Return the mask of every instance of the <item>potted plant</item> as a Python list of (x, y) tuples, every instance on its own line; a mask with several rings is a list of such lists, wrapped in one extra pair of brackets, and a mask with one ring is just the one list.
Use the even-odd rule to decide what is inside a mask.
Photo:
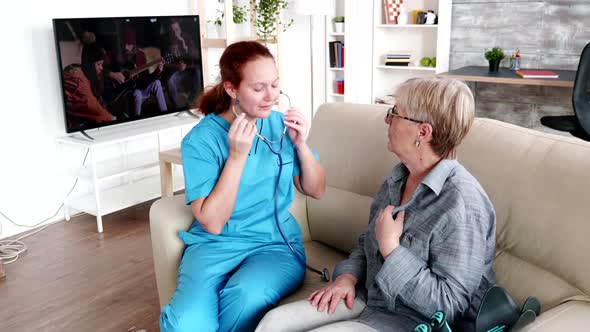
[(233, 15), (233, 22), (236, 26), (236, 35), (249, 36), (249, 25), (244, 24), (247, 20), (248, 14), (248, 10), (247, 6), (239, 6), (234, 3), (232, 7)]
[(497, 46), (490, 49), (492, 50), (487, 50), (484, 54), (485, 58), (489, 61), (489, 71), (491, 72), (495, 72), (499, 70), (499, 65), (501, 61), (505, 58), (505, 55), (502, 48), (501, 48)]
[[(276, 42), (276, 34), (278, 25), (283, 23), (280, 19), (281, 11), (288, 7), (288, 1), (284, 0), (250, 0), (250, 7), (253, 11), (252, 16), (252, 20), (256, 29), (256, 33), (259, 40), (265, 44), (269, 42)], [(294, 23), (292, 18), (288, 23), (283, 25), (283, 32)]]
[[(246, 6), (239, 6), (235, 4), (232, 4), (233, 15), (232, 19), (235, 24), (241, 24), (247, 21), (247, 10)], [(224, 33), (223, 26), (224, 11), (217, 8), (217, 15), (215, 19), (211, 21), (211, 20), (207, 21), (208, 23), (212, 23), (216, 29), (217, 34), (218, 38), (223, 38)]]
[(336, 16), (334, 19), (334, 31), (337, 33), (343, 33), (344, 31), (344, 20), (345, 20), (344, 16)]
[(233, 15), (233, 22), (236, 24), (241, 24), (247, 21), (247, 10), (246, 6), (239, 6), (235, 4), (232, 5)]
[(214, 20), (208, 20), (207, 23), (212, 23), (215, 28), (216, 32), (218, 38), (223, 38), (224, 33), (223, 29), (223, 25), (224, 11), (217, 9), (217, 15)]

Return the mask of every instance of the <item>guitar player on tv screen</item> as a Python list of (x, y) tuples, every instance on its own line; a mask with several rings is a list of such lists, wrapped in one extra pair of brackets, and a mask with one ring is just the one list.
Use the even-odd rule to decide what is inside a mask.
[[(158, 108), (160, 112), (164, 112), (168, 109), (161, 82), (159, 78), (163, 68), (164, 60), (158, 60), (148, 63), (146, 54), (142, 49), (137, 46), (136, 33), (134, 29), (130, 27), (126, 27), (124, 31), (123, 40), (123, 48), (118, 52), (108, 54), (105, 60), (104, 66), (105, 74), (111, 81), (113, 88), (111, 93), (112, 97), (112, 107), (121, 107), (127, 103), (118, 101), (121, 99), (132, 100), (132, 111), (128, 109), (121, 112), (130, 116), (137, 117), (142, 115), (142, 105), (149, 97), (154, 97)], [(157, 69), (150, 73), (148, 68), (157, 63)], [(111, 110), (112, 113), (120, 113), (114, 110)]]
[(190, 35), (184, 31), (180, 22), (176, 19), (172, 19), (165, 23), (165, 32), (162, 36), (161, 47), (168, 60), (165, 65), (161, 81), (166, 83), (169, 98), (174, 108), (178, 109), (182, 109), (190, 106), (196, 98), (201, 89), (202, 81), (198, 67), (200, 67), (199, 51)]

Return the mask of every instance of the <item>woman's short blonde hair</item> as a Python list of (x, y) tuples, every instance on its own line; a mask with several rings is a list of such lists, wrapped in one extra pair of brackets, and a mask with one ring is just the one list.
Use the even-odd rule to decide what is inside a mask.
[(432, 139), (430, 143), (435, 153), (445, 159), (455, 159), (456, 149), (470, 129), (474, 119), (474, 99), (471, 91), (467, 85), (460, 80), (445, 78), (414, 78), (399, 85), (395, 93), (396, 105), (406, 111), (408, 117), (427, 123), (432, 124)]

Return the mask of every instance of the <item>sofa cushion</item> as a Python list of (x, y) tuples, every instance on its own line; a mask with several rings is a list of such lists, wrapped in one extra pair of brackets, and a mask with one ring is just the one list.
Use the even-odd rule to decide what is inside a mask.
[(308, 198), (308, 202), (307, 207), (309, 216), (310, 232), (313, 239), (343, 251), (350, 252), (357, 241), (359, 235), (367, 230), (370, 207), (372, 201), (372, 197), (361, 195), (329, 186), (326, 190), (323, 198), (319, 201)]
[[(307, 258), (307, 264), (316, 269), (321, 271), (325, 267), (329, 269), (331, 275), (334, 271), (335, 265), (349, 255), (316, 241), (312, 241), (304, 243), (304, 246)], [(289, 296), (281, 300), (281, 304), (289, 303), (299, 300), (306, 299), (314, 291), (328, 284), (320, 280), (320, 276), (312, 271), (306, 270), (304, 284), (295, 292)]]
[(309, 142), (319, 155), (326, 174), (326, 193), (320, 201), (308, 200), (307, 204), (309, 228), (312, 239), (345, 251), (350, 251), (356, 242), (359, 235), (367, 229), (371, 199), (399, 160), (387, 149), (387, 124), (383, 121), (388, 107), (381, 105), (366, 105), (346, 103), (329, 103), (321, 105), (313, 122)]
[(557, 306), (552, 309), (542, 313), (535, 321), (521, 330), (523, 332), (547, 332), (570, 331), (589, 331), (590, 303), (581, 301), (570, 301)]
[[(309, 139), (309, 143), (319, 155), (326, 174), (326, 183), (328, 187), (332, 187), (366, 196), (373, 197), (386, 176), (390, 174), (394, 165), (400, 162), (393, 154), (387, 151), (387, 124), (383, 121), (387, 111), (387, 107), (380, 105), (368, 105), (345, 103), (329, 103), (321, 105), (313, 121)], [(366, 226), (367, 220), (362, 221)]]
[(587, 237), (590, 232), (590, 211), (587, 201), (590, 196), (590, 144), (579, 139), (548, 134), (489, 119), (477, 119), (473, 127), (458, 151), (459, 160), (480, 182), (490, 197), (497, 212), (497, 255), (495, 266), (498, 281), (520, 304), (529, 295), (536, 295), (541, 302), (543, 311), (550, 309), (570, 296), (590, 294), (590, 242)]

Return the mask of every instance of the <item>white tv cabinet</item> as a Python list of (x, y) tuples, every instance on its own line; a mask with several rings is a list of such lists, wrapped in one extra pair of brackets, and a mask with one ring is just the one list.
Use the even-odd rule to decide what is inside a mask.
[[(80, 180), (86, 180), (90, 185), (88, 192), (73, 198), (64, 197), (64, 218), (70, 220), (70, 208), (96, 216), (97, 228), (99, 233), (103, 232), (102, 216), (156, 198), (160, 196), (160, 181), (158, 156), (160, 151), (179, 146), (180, 141), (188, 131), (198, 123), (198, 118), (185, 114), (162, 116), (105, 128), (94, 129), (86, 132), (95, 139), (90, 140), (79, 133), (61, 137), (57, 140), (59, 148), (64, 157), (66, 152), (72, 150), (82, 150), (84, 155), (88, 154), (89, 167), (79, 167), (75, 170), (69, 170), (67, 174), (72, 174)], [(175, 167), (172, 173), (180, 180), (175, 182), (173, 190), (179, 190), (185, 188), (181, 168)], [(129, 151), (129, 145), (139, 146), (141, 151)], [(113, 149), (118, 149), (117, 153), (113, 153)]]

